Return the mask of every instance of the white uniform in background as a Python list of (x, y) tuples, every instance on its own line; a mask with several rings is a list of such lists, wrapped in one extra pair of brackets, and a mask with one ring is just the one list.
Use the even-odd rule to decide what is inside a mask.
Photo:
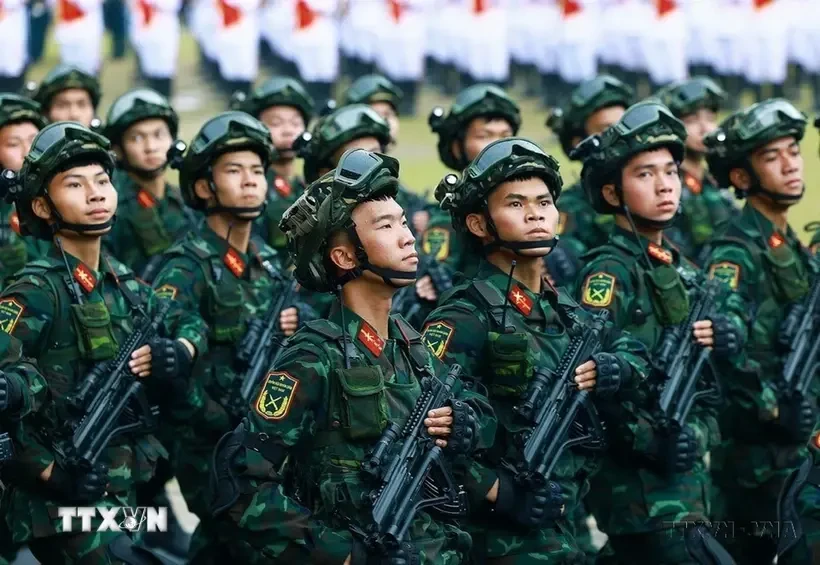
[(467, 13), (464, 25), (463, 52), (465, 70), (478, 81), (505, 82), (509, 75), (509, 49), (508, 40), (507, 9), (501, 0), (469, 0), (467, 4)]
[[(339, 46), (342, 52), (347, 56), (369, 64), (376, 63), (378, 52), (383, 49), (380, 42), (392, 28), (390, 24), (389, 7), (384, 0), (347, 0), (346, 11), (340, 24)], [(424, 45), (423, 39), (420, 45)]]
[(714, 36), (714, 46), (709, 49), (708, 54), (716, 71), (721, 75), (746, 75), (746, 61), (748, 57), (748, 47), (751, 41), (748, 32), (749, 21), (751, 17), (751, 0), (715, 0), (713, 21), (717, 22), (712, 29)]
[(72, 65), (90, 74), (95, 75), (100, 71), (102, 59), (102, 42), (104, 30), (102, 7), (102, 0), (50, 0), (49, 4), (53, 10), (55, 26), (55, 38), (59, 46), (61, 63)]
[[(212, 61), (216, 61), (217, 48), (216, 43), (213, 39), (216, 33), (217, 17), (216, 6), (214, 0), (192, 0), (192, 3), (187, 13), (187, 24), (201, 51), (208, 60)], [(207, 40), (210, 36), (211, 40)]]
[(788, 5), (790, 28), (788, 35), (789, 43), (789, 57), (790, 61), (800, 65), (809, 73), (815, 75), (820, 74), (820, 17), (817, 12), (818, 6), (816, 0), (785, 0)]
[(509, 16), (510, 20), (519, 22), (510, 29), (510, 55), (523, 63), (535, 65), (540, 74), (553, 74), (558, 72), (558, 51), (560, 46), (562, 25), (560, 8), (558, 0), (523, 0), (522, 4), (511, 10)]
[(179, 49), (180, 33), (180, 24), (178, 14), (181, 7), (181, 0), (129, 0), (130, 19), (130, 32), (131, 42), (137, 52), (141, 69), (146, 77), (167, 79), (173, 77), (176, 73)]
[(598, 48), (597, 43), (598, 31), (599, 3), (595, 0), (565, 0), (563, 4), (561, 14), (562, 20), (558, 58), (559, 74), (566, 83), (575, 85), (595, 77), (597, 73), (597, 62)]
[(290, 61), (294, 61), (293, 45), (292, 40), (294, 32), (295, 11), (296, 7), (292, 0), (266, 0), (260, 9), (261, 33), (262, 40), (268, 45), (273, 52), (283, 59)]
[(626, 70), (634, 72), (644, 72), (647, 68), (646, 59), (644, 51), (645, 45), (645, 37), (650, 31), (651, 26), (654, 22), (655, 10), (654, 5), (646, 0), (608, 0), (604, 3), (605, 8), (602, 12), (602, 21), (606, 23), (601, 49), (605, 55), (601, 58), (604, 63), (616, 65)]
[(688, 72), (687, 57), (687, 29), (685, 15), (677, 0), (655, 0), (654, 22), (644, 37), (644, 54), (650, 79), (654, 85), (661, 86), (683, 80), (687, 77)]
[(464, 71), (462, 58), (461, 27), (465, 19), (464, 0), (433, 0), (430, 16), (427, 21), (426, 44), (427, 54), (433, 59), (443, 65), (453, 65)]
[(27, 49), (29, 21), (25, 0), (1, 0), (0, 5), (0, 55), (0, 77), (15, 78), (21, 76), (25, 69), (28, 57), (28, 47)]
[(219, 49), (217, 53), (220, 74), (226, 81), (236, 81), (253, 82), (257, 77), (259, 65), (259, 17), (260, 0), (216, 0), (218, 17), (217, 24), (217, 43)]
[[(751, 15), (747, 32), (749, 36), (746, 67), (748, 80), (754, 84), (784, 84), (787, 75), (788, 59), (788, 35), (790, 24), (789, 6), (782, 0), (754, 0), (754, 9)], [(816, 5), (806, 17), (815, 19), (819, 18)]]
[(387, 13), (383, 25), (384, 33), (375, 52), (377, 65), (393, 82), (419, 82), (424, 76), (426, 45), (426, 24), (428, 16), (428, 10), (431, 6), (430, 0), (386, 0)]
[(339, 36), (336, 18), (339, 6), (337, 0), (295, 0), (295, 28), (292, 38), (294, 59), (303, 81), (309, 83), (313, 82), (330, 83), (335, 81), (339, 73)]

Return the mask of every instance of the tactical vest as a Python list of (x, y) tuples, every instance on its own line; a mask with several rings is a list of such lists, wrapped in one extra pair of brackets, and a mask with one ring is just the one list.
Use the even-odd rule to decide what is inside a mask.
[(145, 256), (150, 257), (161, 253), (168, 249), (174, 242), (174, 237), (168, 233), (160, 213), (158, 204), (146, 207), (136, 202), (132, 202), (125, 220), (130, 224), (132, 233), (136, 234), (138, 242)]

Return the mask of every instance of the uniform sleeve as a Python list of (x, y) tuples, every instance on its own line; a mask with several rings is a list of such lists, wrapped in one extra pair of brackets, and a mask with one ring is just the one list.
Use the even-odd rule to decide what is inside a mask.
[(754, 316), (757, 290), (764, 281), (761, 273), (749, 252), (741, 247), (734, 245), (722, 245), (714, 248), (711, 254), (705, 263), (705, 271), (710, 280), (718, 280), (723, 284), (726, 291), (719, 297), (718, 306), (720, 312), (726, 314), (737, 328), (741, 331), (742, 340), (745, 344), (748, 337), (748, 330)]
[(634, 292), (632, 281), (629, 273), (620, 262), (605, 259), (600, 261), (592, 263), (580, 272), (577, 280), (578, 284), (576, 295), (578, 302), (585, 308), (591, 311), (606, 309), (610, 312), (613, 324), (618, 328), (623, 328), (629, 326), (631, 322), (630, 317)]
[(626, 331), (620, 331), (613, 327), (612, 332), (606, 346), (606, 351), (613, 354), (621, 360), (629, 364), (633, 371), (632, 378), (627, 383), (627, 388), (632, 389), (636, 389), (642, 387), (646, 382), (649, 375), (650, 366), (649, 353), (645, 345)]
[(268, 461), (255, 451), (245, 448), (240, 458), (244, 458), (242, 477), (251, 481), (252, 492), (243, 495), (227, 514), (246, 535), (241, 536), (258, 551), (272, 560), (281, 560), (290, 562), (335, 563), (342, 564), (350, 552), (351, 542), (348, 532), (335, 530), (314, 518), (309, 510), (285, 494), (281, 481), (293, 451), (308, 449), (322, 410), (326, 404), (328, 369), (331, 365), (330, 361), (312, 348), (297, 345), (286, 351), (277, 367), (271, 370), (259, 389), (248, 414), (250, 434), (267, 433), (268, 441), (282, 450), (280, 461)]

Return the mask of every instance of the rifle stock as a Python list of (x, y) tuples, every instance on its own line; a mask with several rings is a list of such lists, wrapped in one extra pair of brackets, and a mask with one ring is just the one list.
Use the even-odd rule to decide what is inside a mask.
[(803, 302), (799, 304), (802, 315), (797, 323), (788, 324), (784, 332), (784, 336), (788, 349), (782, 372), (782, 378), (787, 394), (807, 397), (810, 393), (810, 388), (820, 365), (820, 276), (816, 276), (813, 284), (808, 294)]

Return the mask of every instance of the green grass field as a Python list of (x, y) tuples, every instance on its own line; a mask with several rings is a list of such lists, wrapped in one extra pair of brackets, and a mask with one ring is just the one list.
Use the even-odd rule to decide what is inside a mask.
[[(418, 117), (402, 120), (399, 143), (394, 152), (401, 162), (403, 182), (421, 192), (433, 189), (447, 170), (439, 163), (435, 146), (437, 138), (430, 132), (426, 117), (430, 109), (437, 104), (447, 105), (450, 100), (427, 88), (420, 99)], [(193, 38), (185, 32), (182, 39), (180, 60), (175, 87), (174, 103), (181, 116), (181, 137), (187, 141), (208, 118), (226, 108), (226, 101), (203, 79), (198, 70), (198, 52)], [(807, 222), (820, 219), (820, 159), (818, 155), (818, 131), (810, 126), (802, 145), (805, 158), (807, 189), (807, 196), (794, 210), (791, 223), (805, 239), (802, 228)], [(578, 178), (580, 170), (578, 165), (567, 160), (556, 140), (544, 125), (546, 113), (535, 100), (525, 99), (515, 89), (513, 93), (521, 103), (523, 114), (523, 126), (520, 134), (537, 142), (560, 160), (566, 185)], [(115, 98), (135, 85), (136, 65), (134, 54), (130, 53), (124, 60), (116, 61), (106, 60), (102, 73), (103, 97), (100, 115), (103, 119), (108, 106)], [(43, 61), (30, 69), (28, 78), (37, 81), (59, 60), (56, 45), (51, 41)], [(801, 101), (796, 101), (805, 110), (809, 106)], [(808, 101), (808, 93), (804, 93), (803, 100)], [(263, 75), (270, 72), (263, 68)]]

